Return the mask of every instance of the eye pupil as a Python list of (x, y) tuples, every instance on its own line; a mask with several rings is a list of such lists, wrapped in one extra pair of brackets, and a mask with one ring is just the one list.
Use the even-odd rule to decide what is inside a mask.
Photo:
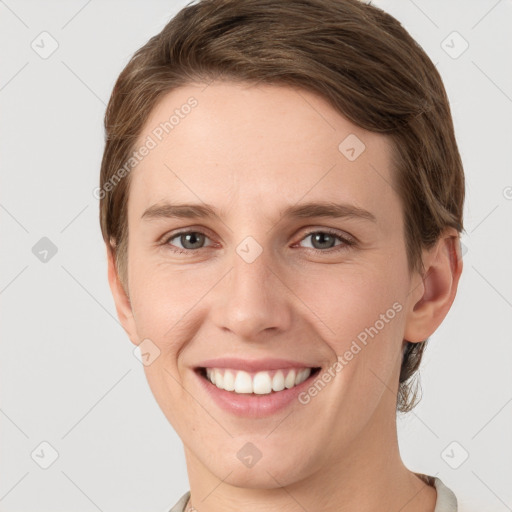
[[(319, 241), (321, 246), (323, 246), (319, 248), (326, 248), (322, 245), (327, 243), (327, 248), (329, 248), (333, 246), (330, 243), (335, 241), (335, 238), (330, 234), (329, 233), (317, 232), (312, 235), (313, 239), (315, 242)], [(327, 242), (325, 242), (325, 239), (327, 239)]]
[[(204, 241), (204, 235), (195, 232), (191, 232), (191, 233), (182, 234), (181, 237), (181, 242), (183, 246), (187, 249), (192, 249), (197, 248), (199, 248), (194, 246), (198, 244), (197, 240), (199, 240), (199, 245), (201, 245), (201, 242)], [(187, 245), (190, 241), (193, 247), (187, 247)], [(191, 237), (192, 241), (190, 239)]]

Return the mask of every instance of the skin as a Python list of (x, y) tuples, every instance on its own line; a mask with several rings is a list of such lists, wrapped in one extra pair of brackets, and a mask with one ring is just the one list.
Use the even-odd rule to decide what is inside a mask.
[[(191, 84), (168, 93), (154, 109), (139, 137), (140, 143), (192, 95), (199, 103), (132, 171), (128, 207), (128, 281), (126, 294), (107, 246), (109, 281), (120, 320), (134, 345), (149, 337), (161, 354), (144, 369), (152, 392), (163, 412), (184, 443), (192, 505), (201, 512), (254, 511), (434, 511), (437, 491), (424, 483), (402, 463), (398, 446), (395, 409), (403, 339), (418, 343), (432, 334), (443, 320), (454, 299), (462, 266), (456, 230), (447, 229), (434, 248), (422, 254), (427, 274), (408, 273), (401, 202), (395, 191), (388, 138), (353, 125), (319, 96), (283, 86), (215, 82), (209, 85)], [(373, 324), (397, 301), (403, 308), (307, 406), (297, 403), (267, 418), (243, 419), (222, 410), (204, 394), (192, 369), (203, 359), (228, 356), (256, 359), (266, 357), (291, 358), (327, 368), (343, 355), (360, 332)], [(280, 219), (279, 210), (297, 203), (326, 200), (360, 206), (375, 215), (376, 222), (358, 218)], [(215, 205), (219, 217), (201, 219), (141, 218), (147, 208), (165, 201)], [(355, 161), (349, 161), (337, 147), (350, 134), (356, 134), (367, 148)], [(310, 232), (333, 228), (339, 236), (355, 236), (356, 246), (346, 246), (338, 239), (322, 246)], [(249, 264), (235, 250), (248, 235), (254, 238), (264, 251)], [(250, 469), (240, 462), (236, 453), (249, 441), (261, 451), (263, 457)], [(164, 244), (174, 232), (185, 228), (206, 234), (203, 243), (176, 237)], [(187, 250), (187, 254), (172, 253), (172, 248)]]

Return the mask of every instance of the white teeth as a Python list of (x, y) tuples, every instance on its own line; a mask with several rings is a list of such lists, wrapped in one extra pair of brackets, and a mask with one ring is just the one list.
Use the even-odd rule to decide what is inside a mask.
[(301, 383), (306, 380), (309, 376), (311, 372), (311, 370), (309, 369), (303, 369), (298, 372), (295, 381), (295, 385), (297, 385)]
[(237, 393), (253, 393), (252, 385), (252, 381), (251, 377), (248, 372), (242, 371), (238, 371), (236, 375), (234, 386), (234, 391)]
[(295, 385), (295, 381), (296, 375), (295, 370), (291, 370), (288, 374), (285, 379), (285, 387), (289, 389)]
[(221, 371), (217, 369), (215, 369), (214, 372), (215, 380), (215, 384), (218, 388), (223, 389), (223, 375)]
[(282, 391), (285, 387), (285, 381), (283, 371), (279, 370), (278, 370), (274, 376), (272, 382), (272, 389), (277, 392), (278, 391)]
[(252, 375), (247, 372), (227, 369), (207, 368), (206, 375), (209, 381), (220, 389), (222, 389), (240, 394), (268, 394), (273, 391), (278, 392), (285, 389), (289, 389), (305, 381), (311, 375), (311, 368), (305, 368), (298, 370), (293, 369), (287, 370), (277, 370), (273, 376), (267, 371), (261, 371)]
[(235, 376), (233, 372), (227, 369), (224, 373), (223, 388), (226, 390), (230, 391), (234, 391), (235, 389)]
[(253, 392), (256, 394), (269, 394), (272, 390), (272, 380), (268, 372), (258, 372), (254, 377), (252, 387), (253, 385)]

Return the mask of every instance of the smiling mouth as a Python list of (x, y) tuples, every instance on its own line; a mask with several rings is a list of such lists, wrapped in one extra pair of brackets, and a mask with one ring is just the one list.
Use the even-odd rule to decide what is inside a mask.
[(203, 378), (213, 385), (220, 389), (238, 394), (253, 395), (267, 395), (281, 392), (295, 387), (307, 380), (312, 379), (320, 372), (321, 367), (301, 368), (290, 368), (267, 371), (252, 372), (248, 372), (241, 370), (226, 368), (211, 368), (199, 367), (195, 371)]

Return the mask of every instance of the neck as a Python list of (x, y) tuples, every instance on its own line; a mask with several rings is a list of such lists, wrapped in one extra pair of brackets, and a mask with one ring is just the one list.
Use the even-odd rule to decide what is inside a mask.
[(248, 512), (258, 512), (264, 510), (270, 512), (302, 512), (306, 510), (321, 510), (325, 512), (341, 512), (345, 511), (372, 512), (379, 509), (392, 509), (404, 512), (434, 512), (436, 500), (436, 491), (403, 465), (400, 457), (396, 429), (396, 417), (392, 415), (393, 421), (384, 422), (377, 412), (358, 436), (337, 453), (329, 453), (326, 458), (315, 465), (315, 469), (304, 473), (304, 478), (283, 486), (272, 474), (272, 458), (267, 459), (266, 468), (263, 459), (250, 471), (260, 470), (268, 476), (268, 484), (257, 488), (250, 488), (250, 479), (241, 485), (234, 477), (235, 471), (228, 469), (221, 479), (212, 474), (187, 446), (185, 452), (191, 493), (190, 510), (201, 512), (233, 512), (241, 510)]

